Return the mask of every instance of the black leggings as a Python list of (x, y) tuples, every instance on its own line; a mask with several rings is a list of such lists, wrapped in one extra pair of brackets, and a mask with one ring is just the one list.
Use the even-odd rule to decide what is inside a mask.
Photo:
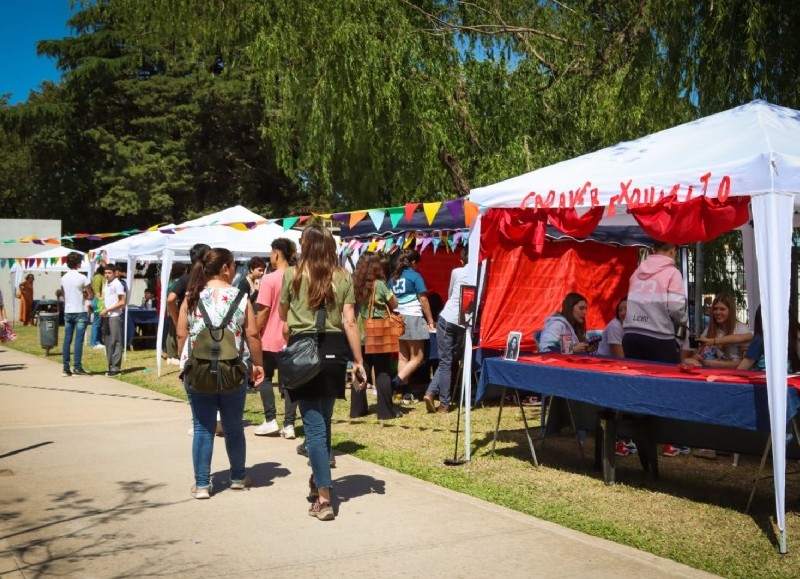
[(625, 357), (628, 358), (650, 361), (669, 363), (680, 363), (680, 351), (677, 343), (674, 338), (664, 339), (660, 339), (640, 334), (625, 332), (622, 343)]

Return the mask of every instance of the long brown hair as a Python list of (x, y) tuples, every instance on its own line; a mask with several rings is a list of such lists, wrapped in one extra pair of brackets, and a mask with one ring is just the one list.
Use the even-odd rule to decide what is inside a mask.
[(354, 282), (356, 302), (360, 305), (367, 305), (372, 295), (374, 284), (376, 280), (386, 280), (383, 261), (379, 254), (372, 254), (360, 259), (356, 267), (354, 274)]
[(574, 308), (580, 301), (587, 301), (585, 297), (580, 294), (575, 292), (571, 292), (566, 295), (562, 303), (561, 313), (568, 321), (573, 328), (579, 341), (583, 342), (586, 334), (585, 323), (578, 323), (573, 314)]
[(187, 286), (186, 296), (187, 304), (187, 311), (192, 312), (196, 308), (199, 301), (199, 295), (206, 286), (209, 278), (219, 275), (222, 267), (233, 262), (233, 255), (228, 249), (222, 248), (212, 248), (203, 257), (195, 262), (192, 268), (190, 280)]
[(418, 252), (412, 249), (402, 249), (399, 256), (394, 270), (392, 274), (393, 279), (399, 279), (403, 271), (407, 268), (411, 267), (413, 263), (419, 262), (421, 258)]
[(332, 281), (334, 272), (340, 269), (336, 253), (336, 245), (332, 234), (323, 226), (316, 223), (305, 228), (300, 240), (301, 250), (301, 256), (295, 270), (291, 288), (295, 296), (299, 295), (303, 277), (307, 277), (308, 289), (308, 307), (312, 309), (318, 308), (324, 305), (333, 305), (335, 300)]
[[(735, 332), (737, 321), (735, 303), (735, 298), (729, 293), (724, 292), (717, 295), (712, 302), (712, 310), (706, 334), (707, 337), (712, 338), (716, 337), (719, 330), (722, 330), (724, 335), (730, 335)], [(721, 303), (728, 308), (729, 314), (727, 320), (722, 324), (718, 324), (713, 314), (713, 306)]]

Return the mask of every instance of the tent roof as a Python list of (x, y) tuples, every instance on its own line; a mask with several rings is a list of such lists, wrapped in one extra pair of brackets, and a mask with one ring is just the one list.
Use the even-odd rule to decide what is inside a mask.
[[(270, 253), (272, 240), (281, 237), (285, 237), (299, 243), (300, 232), (293, 230), (284, 231), (282, 227), (272, 223), (264, 224), (265, 218), (242, 206), (239, 205), (177, 225), (172, 224), (161, 228), (157, 231), (149, 231), (97, 248), (95, 252), (106, 251), (108, 261), (126, 260), (131, 257), (143, 260), (157, 260), (165, 249), (171, 249), (178, 257), (187, 255), (192, 246), (198, 243), (205, 243), (213, 247), (224, 247), (239, 255), (266, 255)], [(244, 231), (222, 224), (233, 223), (256, 224), (258, 221), (263, 223)]]
[[(26, 271), (67, 271), (68, 269), (63, 260), (69, 253), (74, 252), (78, 253), (83, 256), (83, 261), (79, 267), (79, 271), (89, 271), (89, 266), (88, 261), (84, 252), (60, 246), (55, 246), (38, 253), (23, 258), (24, 265), (14, 264), (12, 271), (19, 269)], [(55, 264), (49, 263), (53, 259), (57, 260)], [(37, 265), (36, 260), (41, 262)]]
[(756, 195), (770, 191), (796, 194), (800, 191), (800, 112), (757, 100), (745, 105), (631, 141), (618, 144), (574, 159), (568, 160), (488, 186), (471, 190), (470, 200), (484, 207), (519, 207), (523, 199), (532, 191), (544, 198), (554, 190), (557, 208), (559, 194), (579, 190), (589, 183), (585, 199), (575, 207), (587, 207), (591, 205), (589, 190), (597, 188), (597, 205), (608, 205), (612, 198), (621, 193), (621, 183), (631, 181), (631, 189), (654, 187), (657, 196), (662, 189), (667, 195), (675, 185), (680, 186), (679, 198), (683, 200), (691, 184), (695, 197), (704, 189), (701, 178), (709, 172), (708, 195), (716, 195), (722, 176), (730, 176), (730, 195)]

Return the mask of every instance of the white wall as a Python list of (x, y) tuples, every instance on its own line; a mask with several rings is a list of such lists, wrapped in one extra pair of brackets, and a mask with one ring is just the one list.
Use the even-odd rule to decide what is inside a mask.
[[(31, 237), (42, 238), (61, 238), (61, 220), (9, 219), (0, 219), (0, 258), (15, 258), (26, 257), (43, 251), (50, 246), (31, 243), (1, 243), (7, 240)], [(60, 286), (61, 272), (53, 272), (43, 273), (33, 272), (34, 278), (34, 299), (41, 299), (43, 295), (47, 299), (55, 299), (55, 292)], [(9, 320), (18, 306), (14, 296), (13, 277), (9, 267), (0, 268), (0, 284)]]

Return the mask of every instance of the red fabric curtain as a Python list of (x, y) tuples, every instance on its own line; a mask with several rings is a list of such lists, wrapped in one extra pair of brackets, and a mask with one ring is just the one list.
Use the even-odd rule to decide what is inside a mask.
[(616, 247), (590, 241), (582, 242), (570, 241), (546, 242), (540, 255), (531, 256), (523, 246), (512, 247), (506, 242), (498, 243), (493, 251), (487, 267), (485, 298), (481, 311), (481, 347), (504, 349), (509, 331), (523, 332), (522, 350), (534, 350), (533, 332), (542, 328), (546, 317), (559, 310), (565, 294), (575, 291), (585, 296), (588, 302), (587, 329), (602, 330), (614, 316), (618, 301), (627, 294), (629, 280), (638, 263), (638, 249), (634, 247)]
[(548, 222), (559, 231), (576, 238), (583, 238), (592, 233), (602, 218), (605, 207), (597, 206), (580, 217), (574, 209), (489, 209), (482, 219), (482, 233), (480, 259), (482, 260), (491, 255), (494, 250), (502, 246), (507, 249), (522, 246), (530, 256), (541, 254), (545, 244), (546, 226)]
[(706, 196), (697, 197), (686, 202), (678, 202), (677, 196), (673, 194), (653, 205), (634, 208), (628, 208), (628, 212), (635, 218), (644, 232), (655, 239), (679, 245), (698, 242), (706, 242), (714, 239), (723, 233), (739, 227), (748, 221), (750, 197), (730, 197), (723, 202)]
[(429, 300), (433, 294), (438, 294), (441, 299), (443, 304), (447, 301), (448, 297), (447, 293), (449, 288), (450, 276), (453, 269), (461, 266), (460, 247), (454, 253), (444, 248), (443, 242), (435, 254), (430, 246), (421, 254), (421, 259), (417, 264), (417, 270), (424, 279), (428, 293)]

